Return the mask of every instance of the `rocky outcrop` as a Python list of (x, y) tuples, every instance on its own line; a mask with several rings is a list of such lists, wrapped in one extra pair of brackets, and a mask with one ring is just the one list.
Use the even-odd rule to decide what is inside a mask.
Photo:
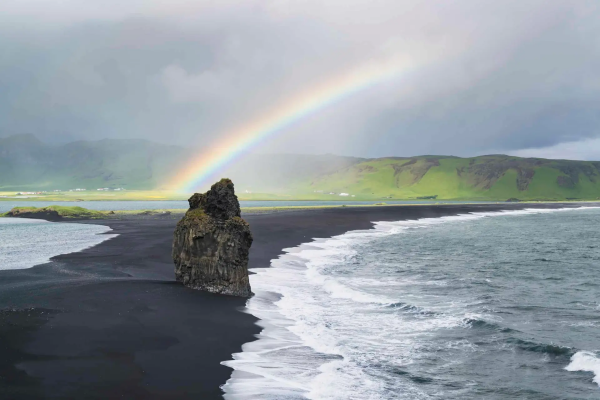
[(105, 217), (105, 214), (101, 212), (74, 206), (50, 206), (41, 208), (31, 207), (15, 207), (8, 212), (2, 215), (6, 217), (15, 217), (37, 219), (42, 219), (50, 221), (59, 221), (65, 219), (96, 219)]
[(41, 219), (51, 221), (58, 221), (64, 219), (56, 210), (48, 209), (21, 208), (14, 208), (8, 212), (3, 216), (7, 217), (20, 218)]
[(176, 280), (189, 287), (214, 293), (249, 297), (251, 293), (248, 274), (248, 259), (250, 247), (253, 240), (248, 223), (240, 217), (241, 213), (239, 204), (232, 181), (228, 179), (221, 179), (205, 194), (196, 193), (189, 200), (190, 208), (176, 227), (173, 244), (173, 256)]
[(565, 188), (571, 189), (575, 187), (576, 183), (571, 176), (558, 176), (556, 180), (558, 185), (559, 186)]

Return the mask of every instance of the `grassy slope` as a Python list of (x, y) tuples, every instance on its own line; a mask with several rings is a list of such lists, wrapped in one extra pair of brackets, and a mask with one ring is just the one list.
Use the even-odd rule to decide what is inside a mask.
[[(505, 200), (511, 198), (517, 198), (523, 200), (562, 200), (571, 199), (594, 200), (600, 198), (600, 164), (593, 162), (528, 159), (505, 156), (488, 156), (472, 158), (426, 156), (400, 159), (394, 158), (369, 160), (339, 171), (297, 184), (294, 188), (297, 193), (318, 191), (339, 193), (343, 192), (354, 194), (356, 199), (362, 199), (388, 197), (399, 199), (414, 199), (420, 197), (437, 196), (437, 199), (476, 200)], [(518, 179), (526, 181), (519, 188)]]

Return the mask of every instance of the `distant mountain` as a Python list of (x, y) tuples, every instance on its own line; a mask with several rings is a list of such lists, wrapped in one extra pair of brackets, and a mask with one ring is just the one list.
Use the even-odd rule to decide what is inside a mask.
[[(437, 199), (505, 200), (509, 199), (534, 200), (600, 199), (600, 162), (537, 159), (495, 155), (466, 158), (442, 156), (396, 157), (369, 159), (329, 155), (265, 154), (248, 154), (220, 173), (215, 179), (227, 176), (235, 182), (239, 193), (254, 192), (286, 194), (290, 198), (340, 199), (339, 194), (346, 193), (356, 199), (379, 199), (383, 198), (410, 199), (424, 198)], [(96, 141), (79, 141), (57, 146), (47, 145), (31, 135), (18, 135), (0, 139), (0, 190), (44, 190), (81, 188), (120, 187), (131, 189), (153, 189), (167, 187), (181, 167), (201, 151), (140, 140), (107, 139)]]
[(146, 189), (158, 186), (172, 175), (173, 169), (188, 154), (180, 147), (163, 145), (144, 140), (129, 140), (107, 139), (96, 141), (78, 141), (58, 146), (51, 146), (39, 141), (34, 135), (17, 135), (0, 139), (0, 190), (44, 190), (78, 188), (123, 187), (131, 189)]
[[(24, 191), (84, 188), (98, 188), (155, 189), (169, 187), (171, 181), (184, 165), (201, 152), (197, 149), (187, 149), (177, 146), (161, 144), (145, 140), (127, 139), (104, 139), (96, 141), (77, 141), (63, 145), (53, 146), (44, 143), (32, 135), (17, 135), (0, 139), (0, 191), (14, 190)], [(332, 173), (364, 159), (328, 155), (305, 155), (283, 154), (270, 155), (248, 154), (220, 174), (234, 178), (237, 186), (255, 191), (267, 191), (276, 192), (289, 187), (292, 183), (306, 180), (324, 173)]]

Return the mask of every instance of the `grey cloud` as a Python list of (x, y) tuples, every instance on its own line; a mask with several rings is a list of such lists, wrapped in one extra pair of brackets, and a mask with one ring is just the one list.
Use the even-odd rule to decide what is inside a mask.
[(591, 141), (598, 136), (600, 79), (600, 7), (596, 1), (463, 1), (453, 2), (387, 1), (183, 1), (62, 1), (53, 7), (40, 0), (9, 0), (0, 4), (0, 135), (27, 132), (52, 142), (74, 138), (143, 137), (167, 143), (208, 144), (305, 90), (367, 63), (383, 61), (400, 56), (412, 56), (420, 66), (390, 82), (382, 83), (306, 118), (261, 144), (259, 151), (334, 153), (364, 156), (431, 154), (473, 155), (489, 152), (511, 152), (559, 146), (562, 142)]

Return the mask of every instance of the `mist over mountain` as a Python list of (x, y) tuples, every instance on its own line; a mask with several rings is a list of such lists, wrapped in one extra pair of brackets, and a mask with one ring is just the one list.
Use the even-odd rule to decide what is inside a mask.
[[(215, 175), (215, 179), (224, 176), (233, 179), (239, 194), (271, 193), (302, 198), (360, 199), (394, 198), (399, 199), (472, 199), (505, 200), (509, 199), (534, 200), (595, 199), (600, 198), (600, 162), (559, 160), (493, 155), (465, 158), (446, 156), (389, 157), (371, 159), (331, 155), (273, 154), (247, 154)], [(60, 145), (49, 145), (39, 140), (33, 135), (16, 135), (0, 140), (0, 191), (67, 190), (77, 188), (119, 188), (143, 190), (166, 189), (181, 169), (201, 154), (201, 149), (186, 148), (139, 139), (106, 139), (95, 141), (78, 141)]]
[(0, 190), (45, 190), (81, 188), (122, 187), (133, 189), (155, 188), (170, 175), (186, 151), (180, 147), (162, 145), (145, 140), (125, 139), (106, 139), (95, 141), (77, 141), (61, 145), (49, 145), (39, 140), (33, 135), (24, 134), (11, 136), (0, 140)]
[[(29, 133), (0, 139), (0, 190), (66, 190), (76, 188), (85, 188), (166, 189), (176, 175), (189, 162), (198, 158), (201, 149), (161, 144), (142, 139), (104, 139), (96, 141), (77, 141), (61, 145), (48, 145)], [(279, 191), (289, 188), (291, 184), (334, 172), (364, 160), (359, 158), (330, 155), (262, 154), (248, 154), (220, 173), (235, 178), (237, 186), (243, 190)]]

